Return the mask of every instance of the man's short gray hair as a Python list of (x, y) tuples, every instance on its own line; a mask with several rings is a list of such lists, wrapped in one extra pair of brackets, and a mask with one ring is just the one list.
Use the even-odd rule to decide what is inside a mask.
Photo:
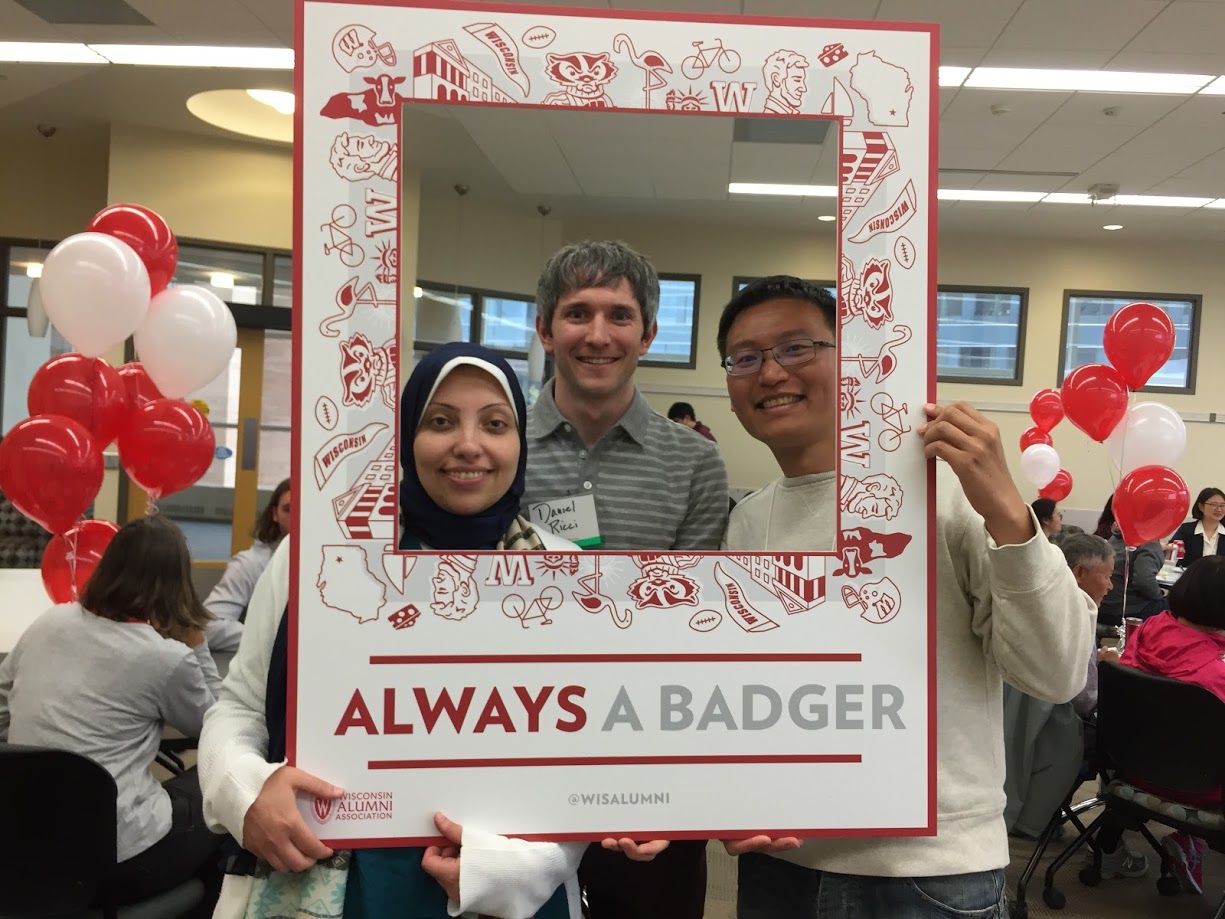
[(627, 281), (641, 309), (645, 337), (656, 322), (659, 304), (659, 280), (655, 269), (647, 259), (627, 244), (619, 241), (587, 241), (562, 248), (548, 260), (539, 278), (536, 297), (538, 315), (546, 329), (550, 329), (558, 300), (567, 293), (591, 287), (616, 287), (623, 279)]
[(1115, 562), (1115, 551), (1107, 540), (1093, 534), (1081, 533), (1069, 536), (1059, 544), (1070, 569), (1079, 566), (1088, 567), (1098, 563), (1108, 562), (1113, 566)]

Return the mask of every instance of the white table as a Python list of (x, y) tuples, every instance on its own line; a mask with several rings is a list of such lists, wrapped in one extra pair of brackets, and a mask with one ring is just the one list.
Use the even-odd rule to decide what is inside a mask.
[(0, 655), (10, 652), (27, 627), (53, 604), (45, 591), (39, 569), (0, 569)]

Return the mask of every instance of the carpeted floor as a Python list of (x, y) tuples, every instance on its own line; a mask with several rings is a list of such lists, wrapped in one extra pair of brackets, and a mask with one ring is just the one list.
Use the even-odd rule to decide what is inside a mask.
[[(1096, 888), (1083, 887), (1077, 876), (1081, 866), (1081, 856), (1078, 852), (1058, 874), (1056, 884), (1066, 898), (1065, 908), (1057, 911), (1047, 906), (1042, 899), (1043, 877), (1046, 866), (1074, 836), (1069, 835), (1065, 842), (1052, 844), (1026, 890), (1030, 919), (1154, 919), (1211, 919), (1225, 888), (1225, 856), (1210, 851), (1205, 859), (1203, 896), (1182, 894), (1166, 898), (1157, 892), (1156, 881), (1159, 875), (1159, 858), (1138, 833), (1128, 833), (1125, 840), (1132, 850), (1145, 852), (1149, 862), (1148, 875), (1142, 878), (1105, 880)], [(709, 874), (706, 919), (735, 919), (736, 861), (726, 855), (721, 844), (713, 843), (708, 848)], [(1033, 841), (1015, 838), (1010, 840), (1011, 862), (1008, 871), (1009, 898), (1014, 897), (1018, 880), (1035, 846)], [(1152, 824), (1150, 828), (1159, 841), (1169, 830), (1164, 827)], [(1096, 811), (1087, 814), (1091, 820)]]

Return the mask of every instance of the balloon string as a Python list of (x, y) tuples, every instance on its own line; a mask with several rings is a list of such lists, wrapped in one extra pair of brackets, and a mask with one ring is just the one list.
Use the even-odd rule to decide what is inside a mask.
[(157, 515), (160, 511), (156, 503), (156, 497), (152, 494), (148, 494), (146, 506), (144, 513), (146, 517)]
[(78, 525), (74, 525), (64, 536), (68, 548), (67, 555), (69, 581), (71, 596), (74, 601), (79, 600), (77, 580)]

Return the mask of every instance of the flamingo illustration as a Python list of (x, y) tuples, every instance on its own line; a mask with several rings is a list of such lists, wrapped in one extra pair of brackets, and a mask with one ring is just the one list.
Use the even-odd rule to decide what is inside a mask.
[(584, 592), (572, 592), (573, 599), (585, 610), (594, 615), (607, 611), (618, 628), (628, 628), (632, 621), (632, 611), (628, 609), (622, 614), (617, 608), (614, 602), (600, 591), (600, 558), (597, 554), (594, 558), (594, 570), (592, 574), (581, 576), (577, 579)]
[(628, 53), (632, 63), (644, 72), (644, 108), (651, 109), (651, 92), (666, 86), (668, 81), (661, 74), (672, 74), (673, 70), (660, 52), (648, 50), (639, 55), (636, 50), (631, 39), (624, 33), (618, 33), (613, 40), (613, 51), (618, 54)]

